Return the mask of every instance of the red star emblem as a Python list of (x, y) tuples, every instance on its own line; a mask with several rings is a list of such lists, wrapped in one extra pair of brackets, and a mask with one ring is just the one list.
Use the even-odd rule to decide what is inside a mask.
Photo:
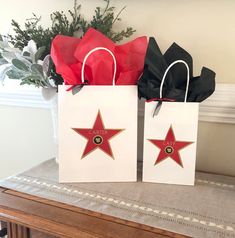
[(168, 157), (172, 159), (178, 164), (182, 167), (183, 167), (183, 165), (180, 156), (179, 151), (189, 145), (193, 143), (194, 142), (189, 142), (177, 141), (175, 140), (175, 136), (172, 127), (170, 127), (164, 140), (160, 140), (150, 139), (148, 140), (160, 149), (160, 152), (156, 160), (155, 165), (164, 160), (168, 158)]
[(92, 128), (87, 129), (83, 128), (71, 128), (79, 134), (84, 137), (88, 140), (86, 146), (82, 155), (82, 159), (83, 158), (93, 151), (98, 148), (110, 156), (114, 159), (112, 150), (109, 141), (110, 139), (122, 131), (124, 130), (122, 129), (107, 129), (104, 127), (104, 123), (103, 123), (100, 111), (98, 111), (97, 118), (96, 116), (95, 122)]

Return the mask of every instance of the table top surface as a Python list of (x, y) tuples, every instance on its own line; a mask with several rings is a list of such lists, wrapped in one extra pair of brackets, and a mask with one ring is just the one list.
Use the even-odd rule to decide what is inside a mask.
[(139, 237), (143, 238), (164, 237), (187, 237), (182, 235), (156, 228), (117, 218), (66, 204), (61, 203), (46, 199), (41, 198), (1, 187), (0, 190), (0, 220), (15, 223), (36, 230), (59, 237), (99, 238), (104, 237), (122, 238), (131, 237), (135, 238)]
[(98, 183), (58, 184), (58, 167), (54, 160), (50, 160), (30, 170), (1, 181), (0, 212), (2, 219), (16, 221), (14, 222), (47, 232), (66, 237), (136, 237), (183, 237), (187, 236), (200, 237), (235, 237), (235, 178), (201, 173), (197, 173), (195, 186), (179, 186), (137, 182), (138, 183)]

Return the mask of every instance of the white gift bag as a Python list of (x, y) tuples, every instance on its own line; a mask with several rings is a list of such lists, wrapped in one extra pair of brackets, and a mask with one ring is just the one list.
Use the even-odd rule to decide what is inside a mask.
[(143, 174), (143, 182), (151, 182), (173, 184), (194, 185), (195, 175), (196, 149), (197, 139), (198, 117), (199, 104), (197, 103), (186, 102), (187, 98), (189, 83), (189, 69), (187, 63), (181, 60), (177, 60), (170, 65), (164, 74), (160, 87), (160, 100), (162, 97), (162, 89), (167, 74), (171, 67), (178, 63), (183, 63), (187, 69), (187, 82), (184, 102), (169, 102), (163, 101), (161, 105), (157, 110), (159, 110), (157, 115), (153, 115), (159, 102), (154, 101), (145, 103), (144, 139)]
[(104, 50), (109, 52), (113, 58), (114, 62), (114, 66), (113, 85), (107, 86), (94, 86), (86, 85), (75, 95), (67, 91), (68, 85), (59, 87), (58, 108), (59, 112), (59, 182), (111, 182), (136, 181), (137, 159), (137, 86), (115, 86), (116, 64), (115, 58), (111, 51), (102, 47), (97, 47), (89, 52), (84, 59), (82, 70), (82, 81), (84, 84), (84, 68), (88, 57), (94, 52), (98, 50)]

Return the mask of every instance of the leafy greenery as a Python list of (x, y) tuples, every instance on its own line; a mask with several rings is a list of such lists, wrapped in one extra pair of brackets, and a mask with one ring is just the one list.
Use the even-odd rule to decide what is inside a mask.
[(31, 39), (25, 47), (23, 51), (19, 50), (18, 48), (12, 47), (6, 42), (2, 39), (0, 39), (0, 63), (0, 77), (0, 81), (3, 81), (6, 75), (10, 78), (17, 79), (21, 79), (21, 85), (26, 84), (32, 84), (38, 87), (56, 87), (50, 77), (52, 66), (53, 66), (49, 55), (46, 56), (43, 61), (38, 58), (44, 53), (45, 47), (41, 47), (37, 50), (36, 43)]
[(114, 23), (121, 20), (120, 16), (125, 7), (120, 10), (115, 17), (115, 7), (110, 6), (110, 0), (103, 0), (106, 4), (104, 10), (100, 7), (96, 7), (94, 16), (90, 22), (84, 19), (80, 12), (81, 10), (81, 5), (78, 4), (77, 0), (75, 0), (73, 10), (68, 10), (68, 16), (62, 11), (56, 11), (51, 14), (51, 18), (52, 24), (50, 28), (45, 28), (40, 24), (41, 18), (34, 14), (32, 18), (26, 20), (25, 24), (24, 29), (14, 20), (12, 20), (12, 25), (16, 35), (10, 35), (10, 42), (16, 47), (22, 49), (27, 44), (29, 40), (34, 40), (39, 48), (40, 47), (45, 46), (45, 50), (42, 58), (49, 54), (50, 54), (51, 42), (54, 37), (59, 34), (70, 36), (74, 36), (78, 32), (82, 32), (81, 36), (91, 27), (95, 28), (104, 34), (115, 42), (118, 42), (122, 40), (131, 36), (135, 31), (132, 27), (128, 27), (120, 32), (114, 32), (113, 27)]
[(135, 31), (132, 27), (127, 27), (126, 29), (119, 32), (116, 32), (112, 30), (113, 24), (117, 21), (121, 21), (121, 20), (120, 16), (123, 11), (126, 8), (124, 7), (120, 10), (116, 16), (115, 17), (114, 10), (115, 12), (115, 7), (110, 6), (110, 0), (103, 0), (106, 2), (106, 6), (104, 10), (103, 10), (99, 7), (96, 8), (94, 17), (93, 18), (90, 23), (84, 20), (81, 21), (81, 27), (83, 31), (84, 32), (85, 32), (91, 27), (97, 29), (115, 42), (118, 42), (122, 40), (131, 36)]
[(125, 29), (118, 32), (114, 31), (113, 28), (114, 23), (121, 20), (120, 16), (125, 8), (124, 6), (115, 16), (115, 7), (109, 5), (111, 0), (103, 0), (105, 3), (105, 8), (96, 7), (94, 15), (91, 21), (87, 21), (81, 14), (81, 5), (75, 0), (73, 10), (69, 10), (67, 14), (62, 11), (55, 11), (50, 15), (52, 23), (50, 27), (45, 28), (40, 24), (41, 18), (34, 14), (31, 19), (27, 19), (24, 25), (24, 29), (14, 20), (12, 20), (12, 24), (15, 35), (9, 35), (9, 42), (15, 46), (11, 47), (0, 35), (0, 81), (4, 79), (6, 74), (10, 78), (20, 79), (22, 84), (31, 84), (40, 87), (52, 87), (64, 83), (61, 75), (57, 74), (54, 64), (49, 56), (51, 47), (51, 43), (54, 37), (59, 34), (70, 36), (74, 36), (78, 33), (80, 38), (91, 27), (95, 28), (111, 39), (115, 42), (118, 42), (131, 36), (135, 31), (132, 27), (128, 27)]

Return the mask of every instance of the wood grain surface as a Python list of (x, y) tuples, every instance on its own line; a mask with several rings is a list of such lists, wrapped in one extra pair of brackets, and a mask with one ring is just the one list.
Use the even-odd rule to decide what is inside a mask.
[(110, 216), (104, 214), (57, 202), (25, 194), (11, 190), (0, 188), (0, 220), (8, 223), (8, 238), (29, 238), (27, 237), (38, 238), (68, 237), (77, 238), (159, 238), (166, 237), (179, 238), (188, 237), (179, 234), (130, 221)]

